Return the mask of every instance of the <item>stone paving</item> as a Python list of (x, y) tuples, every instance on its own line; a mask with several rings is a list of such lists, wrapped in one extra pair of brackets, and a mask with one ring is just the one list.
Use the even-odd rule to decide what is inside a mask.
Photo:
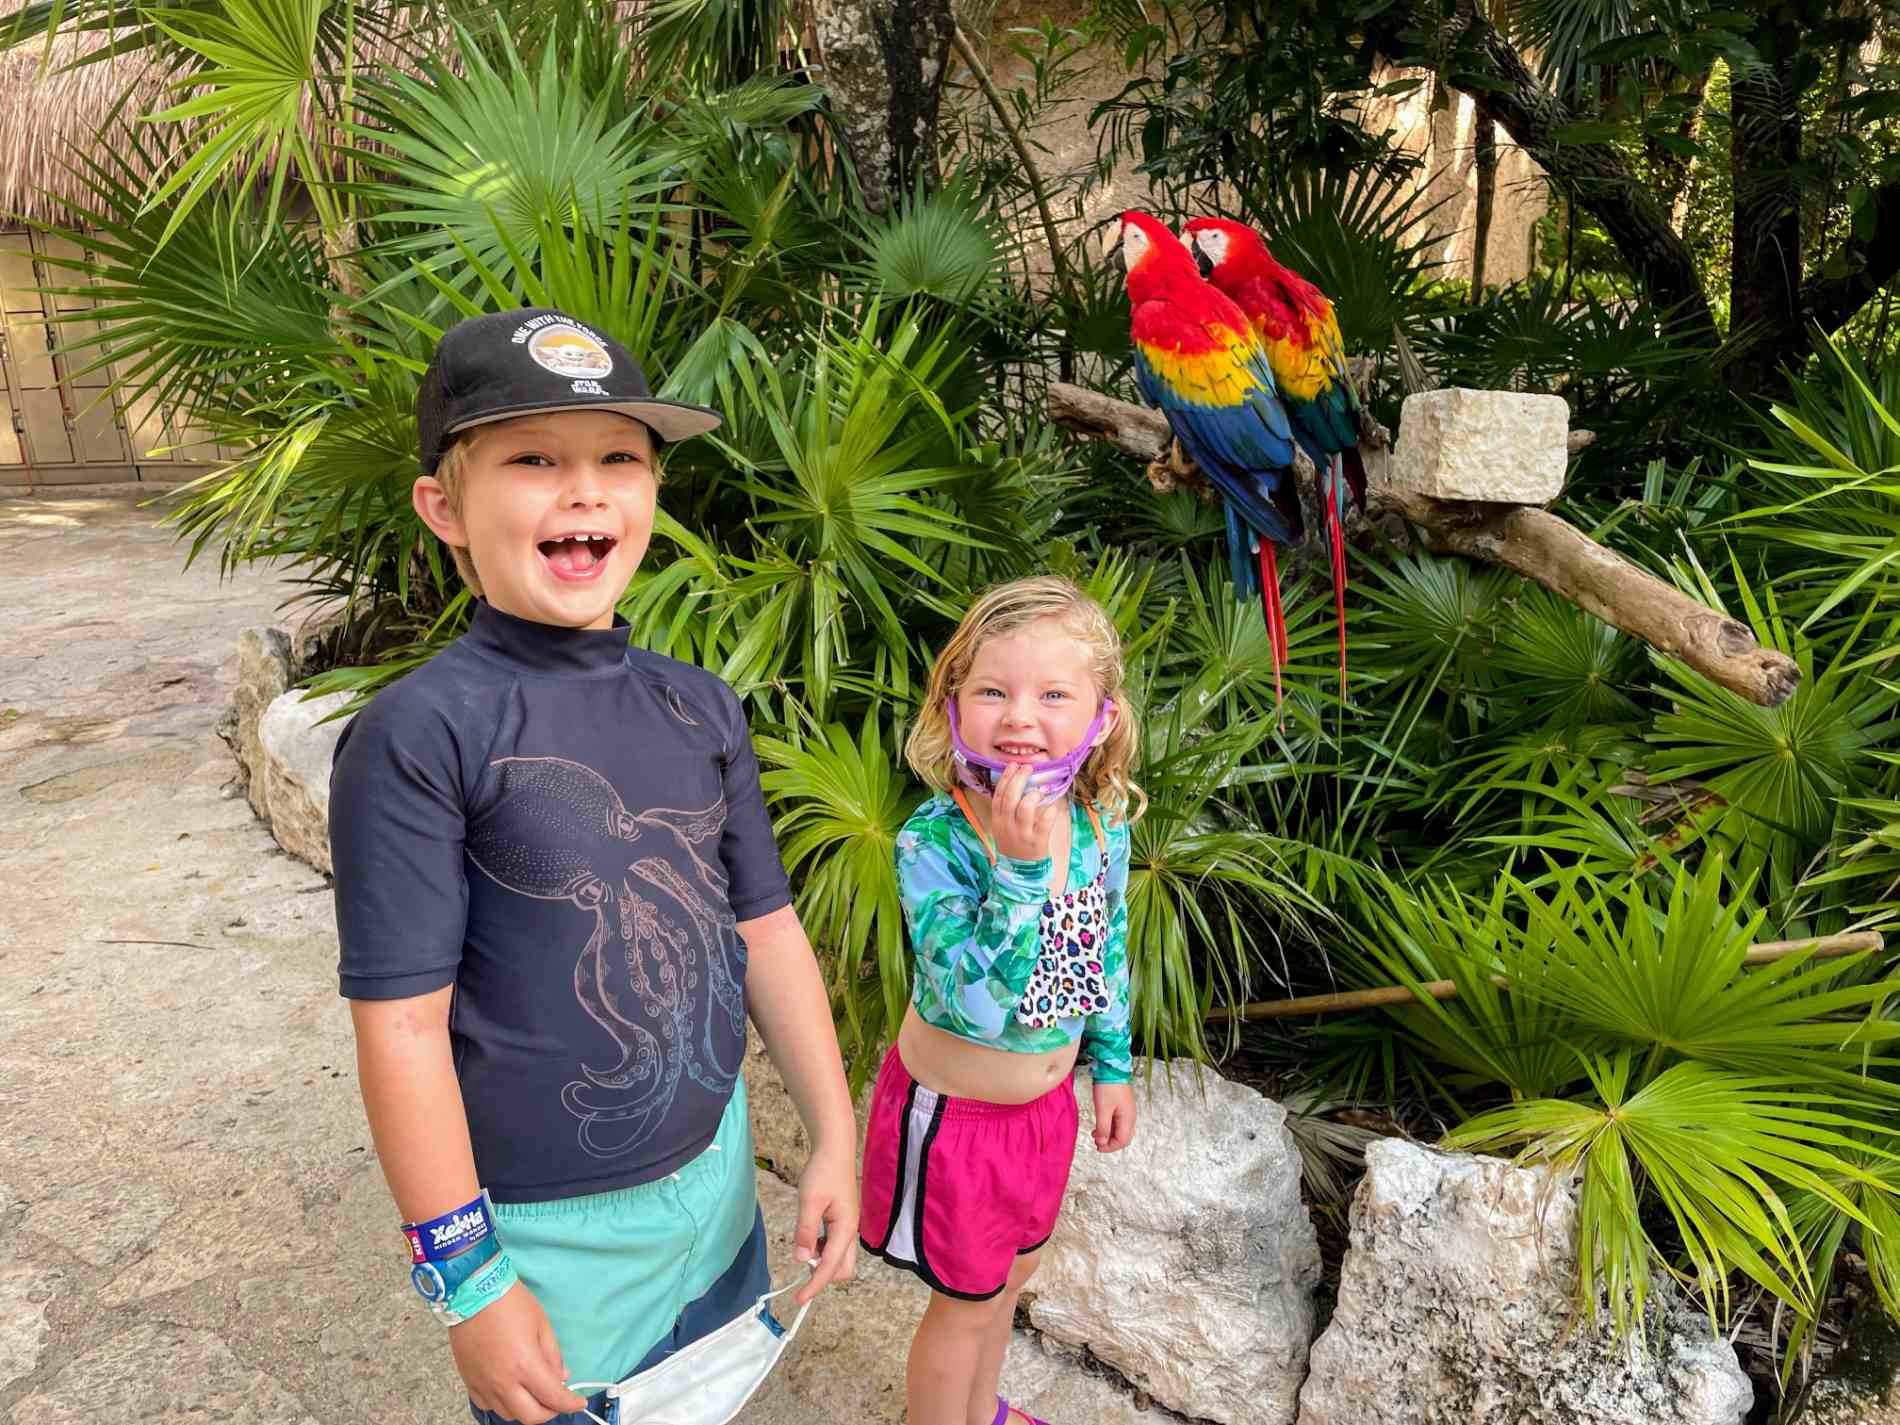
[[(274, 620), (291, 584), (252, 568), (221, 582), (213, 560), (181, 572), (182, 552), (137, 488), (117, 487), (0, 499), (0, 1222), (10, 1249), (0, 1267), (0, 1420), (22, 1425), (205, 1425), (447, 1424), (468, 1418), (441, 1331), (417, 1306), (405, 1280), (400, 1239), (359, 1105), (347, 1009), (336, 993), (334, 919), (325, 878), (284, 854), (229, 785), (234, 763), (213, 729), (229, 695), (239, 630)], [(820, 1300), (789, 1362), (742, 1419), (776, 1425), (901, 1419), (903, 1354), (925, 1293), (914, 1281), (871, 1263), (856, 1281)], [(1174, 1419), (1019, 1331), (1004, 1385), (1051, 1419), (1116, 1424)], [(785, 1265), (793, 1191), (764, 1174), (760, 1187)]]

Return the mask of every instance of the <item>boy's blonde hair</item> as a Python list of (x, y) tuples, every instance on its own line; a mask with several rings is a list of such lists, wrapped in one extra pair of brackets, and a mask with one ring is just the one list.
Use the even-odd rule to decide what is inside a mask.
[[(463, 489), (470, 446), (466, 439), (458, 434), (444, 450), (438, 462), (435, 477), (442, 487), (451, 508), (460, 516), (463, 505)], [(467, 546), (449, 545), (449, 551), (458, 574), (471, 593), (478, 598), (484, 597), (484, 590)]]
[[(434, 477), (441, 485), (451, 507), (459, 516), (463, 508), (463, 491), (471, 449), (472, 430), (454, 435), (439, 458)], [(463, 582), (476, 598), (485, 597), (485, 592), (469, 551), (466, 546), (448, 545), (449, 551), (455, 567)], [(656, 484), (663, 483), (664, 475), (661, 460), (662, 439), (648, 427), (651, 463)]]
[(1073, 784), (1085, 803), (1134, 819), (1146, 808), (1146, 797), (1130, 777), (1139, 734), (1136, 711), (1126, 689), (1120, 639), (1106, 612), (1075, 583), (1059, 576), (1033, 576), (992, 587), (977, 598), (934, 663), (921, 709), (905, 746), (906, 760), (920, 778), (940, 792), (954, 788), (957, 778), (946, 705), (967, 680), (979, 648), (993, 637), (1011, 634), (1035, 622), (1051, 618), (1091, 651), (1091, 677), (1099, 696), (1115, 700), (1120, 719), (1087, 756)]

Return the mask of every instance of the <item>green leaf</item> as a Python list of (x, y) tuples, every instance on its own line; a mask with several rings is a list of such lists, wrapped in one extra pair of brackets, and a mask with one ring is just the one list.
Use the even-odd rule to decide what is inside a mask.
[(1574, 122), (1557, 127), (1553, 132), (1553, 141), (1559, 146), (1585, 146), (1612, 142), (1625, 136), (1628, 131), (1625, 125), (1608, 122)]
[(519, 261), (535, 263), (542, 234), (550, 225), (566, 231), (579, 224), (602, 236), (654, 222), (675, 156), (662, 146), (637, 143), (639, 114), (612, 117), (613, 87), (587, 95), (562, 82), (556, 47), (547, 48), (538, 72), (531, 72), (504, 36), (494, 63), (470, 33), (458, 30), (456, 58), (425, 61), (419, 75), (386, 73), (362, 85), (367, 123), (354, 125), (354, 161), (366, 176), (355, 192), (378, 210), (379, 223), (395, 234), (378, 245), (379, 254), (441, 274), (456, 291), (469, 292), (474, 284), (462, 273), (466, 254), (508, 279)]
[(896, 836), (917, 799), (897, 770), (896, 749), (884, 745), (875, 714), (867, 714), (856, 738), (837, 724), (818, 728), (808, 737), (755, 737), (760, 756), (767, 766), (760, 780), (774, 807), (775, 829), (788, 871), (799, 879), (798, 916), (817, 947), (843, 1019), (845, 1046), (853, 1068), (854, 1088), (875, 1067), (875, 1051), (894, 1033), (908, 1003), (910, 966), (895, 870)]
[(1636, 58), (1654, 58), (1668, 55), (1675, 49), (1678, 42), (1676, 36), (1661, 30), (1652, 30), (1641, 33), (1622, 36), (1592, 47), (1581, 56), (1584, 64), (1605, 66), (1623, 63)]
[(263, 226), (275, 227), (285, 188), (293, 173), (301, 180), (325, 227), (337, 231), (341, 217), (329, 194), (330, 174), (303, 119), (305, 106), (325, 100), (325, 59), (353, 57), (338, 54), (336, 29), (339, 17), (354, 8), (350, 0), (229, 0), (215, 8), (171, 7), (144, 11), (156, 28), (193, 59), (187, 74), (173, 82), (173, 91), (193, 96), (145, 118), (147, 124), (188, 126), (193, 139), (172, 171), (149, 193), (144, 210), (167, 209), (167, 220), (156, 244), (161, 250), (201, 202), (245, 171), (267, 164), (271, 174)]

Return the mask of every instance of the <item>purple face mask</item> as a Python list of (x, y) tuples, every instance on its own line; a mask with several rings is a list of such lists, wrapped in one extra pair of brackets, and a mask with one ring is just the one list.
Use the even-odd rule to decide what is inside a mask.
[[(1111, 700), (1105, 699), (1075, 749), (1061, 757), (1030, 765), (1030, 784), (1042, 792), (1045, 803), (1065, 794), (1091, 751), (1104, 725)], [(946, 702), (954, 758), (960, 780), (966, 785), (987, 795), (993, 793), (999, 777), (1013, 764), (981, 756), (970, 749), (961, 737), (956, 699), (953, 695)]]

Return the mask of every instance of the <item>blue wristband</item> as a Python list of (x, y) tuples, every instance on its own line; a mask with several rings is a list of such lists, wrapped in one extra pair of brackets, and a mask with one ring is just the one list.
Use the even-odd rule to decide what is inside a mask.
[(494, 1226), (484, 1194), (461, 1207), (426, 1222), (403, 1224), (403, 1231), (410, 1244), (412, 1263), (438, 1262), (458, 1255), (494, 1236)]
[(519, 1280), (514, 1264), (505, 1252), (500, 1252), (454, 1290), (446, 1303), (431, 1306), (432, 1313), (449, 1326), (462, 1324), (496, 1301)]
[(412, 1268), (411, 1281), (420, 1296), (432, 1306), (445, 1303), (461, 1285), (502, 1251), (499, 1239), (491, 1234), (484, 1237), (473, 1247), (453, 1257), (440, 1260), (415, 1263)]

